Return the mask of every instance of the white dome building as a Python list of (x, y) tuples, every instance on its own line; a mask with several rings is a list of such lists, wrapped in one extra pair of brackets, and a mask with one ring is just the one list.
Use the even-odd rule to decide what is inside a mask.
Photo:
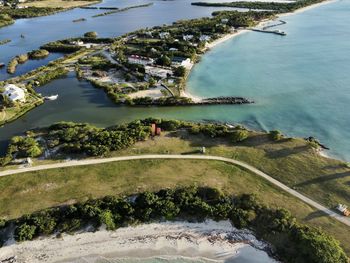
[(6, 86), (5, 84), (3, 95), (4, 95), (9, 98), (9, 100), (13, 101), (14, 102), (18, 101), (21, 102), (25, 102), (25, 91), (21, 88), (20, 88), (13, 84), (7, 84)]

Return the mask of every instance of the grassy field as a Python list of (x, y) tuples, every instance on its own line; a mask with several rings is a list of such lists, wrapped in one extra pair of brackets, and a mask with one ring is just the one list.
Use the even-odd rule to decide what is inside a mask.
[(85, 0), (80, 1), (76, 1), (72, 0), (73, 1), (59, 0), (38, 0), (40, 1), (27, 2), (20, 5), (21, 6), (37, 7), (54, 8), (62, 8), (67, 9), (72, 8), (89, 5), (95, 4), (100, 2), (102, 2), (97, 0), (95, 1), (83, 1)]
[(320, 227), (341, 241), (348, 254), (350, 253), (350, 238), (347, 227), (319, 213), (312, 208), (295, 198), (283, 192), (264, 180), (250, 173), (229, 164), (213, 161), (171, 160), (144, 160), (142, 161), (130, 161), (89, 166), (65, 168), (21, 174), (0, 178), (0, 216), (12, 218), (44, 208), (58, 205), (67, 204), (107, 195), (125, 195), (148, 190), (152, 191), (168, 187), (195, 185), (217, 187), (230, 194), (255, 193), (264, 202), (273, 207), (283, 207), (289, 209), (300, 220), (311, 225)]
[[(189, 185), (193, 185), (218, 187), (228, 193), (238, 194), (243, 193), (256, 193), (262, 201), (274, 207), (283, 207), (289, 209), (300, 220), (311, 225), (320, 227), (341, 241), (348, 254), (350, 254), (350, 238), (347, 227), (329, 218), (300, 201), (276, 188), (257, 176), (231, 165), (214, 161), (166, 160), (130, 161), (118, 163), (110, 163), (83, 167), (58, 169), (22, 174), (0, 178), (0, 217), (12, 218), (44, 208), (53, 206), (81, 201), (106, 195), (124, 195), (146, 190), (157, 190), (161, 188)], [(235, 144), (223, 139), (214, 139), (198, 135), (189, 135), (185, 130), (173, 133), (166, 133), (161, 136), (144, 142), (140, 142), (128, 149), (111, 153), (111, 156), (135, 155), (152, 153), (165, 154), (192, 154), (198, 151), (201, 147), (205, 145), (207, 154), (223, 156), (240, 160), (252, 165), (312, 198), (327, 206), (332, 207), (340, 202), (350, 204), (350, 170), (344, 162), (322, 157), (302, 139), (287, 139), (277, 142), (272, 142), (266, 134), (252, 132), (250, 138), (243, 143)], [(56, 160), (35, 161), (36, 165), (53, 162)]]
[(171, 136), (166, 136), (138, 144), (136, 147), (114, 154), (117, 155), (140, 154), (151, 153), (185, 153), (197, 150), (202, 146), (206, 146), (207, 154), (227, 157), (243, 161), (263, 171), (296, 190), (329, 207), (333, 207), (339, 203), (343, 203), (350, 204), (350, 168), (344, 162), (320, 156), (315, 150), (311, 148), (305, 140), (301, 139), (287, 139), (277, 142), (272, 142), (266, 134), (256, 133), (252, 133), (251, 137), (243, 143), (233, 144), (226, 140), (209, 138), (198, 135), (194, 136), (189, 135), (184, 132)]

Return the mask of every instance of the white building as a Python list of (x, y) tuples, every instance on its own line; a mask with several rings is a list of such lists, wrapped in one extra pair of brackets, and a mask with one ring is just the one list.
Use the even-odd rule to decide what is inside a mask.
[(172, 71), (169, 69), (158, 67), (149, 66), (145, 66), (145, 73), (151, 76), (153, 76), (158, 77), (163, 79), (167, 78), (167, 77), (172, 75)]
[(159, 33), (160, 38), (163, 39), (167, 38), (171, 35), (170, 34), (169, 32), (163, 32)]
[(14, 102), (18, 101), (21, 102), (25, 102), (25, 91), (21, 88), (20, 88), (15, 85), (11, 84), (7, 84), (6, 86), (5, 84), (3, 95), (9, 98), (10, 101)]
[(189, 41), (193, 39), (195, 37), (192, 35), (183, 35), (183, 40), (185, 41)]
[(131, 64), (136, 64), (145, 65), (143, 66), (149, 65), (154, 63), (154, 59), (140, 56), (136, 55), (132, 55), (128, 57), (128, 62)]
[(226, 24), (229, 22), (229, 19), (221, 19), (221, 23)]
[(84, 45), (84, 42), (79, 40), (77, 41), (72, 41), (71, 43), (72, 45), (76, 45), (80, 46)]
[(206, 35), (201, 35), (199, 39), (201, 42), (206, 42), (210, 40), (211, 39), (210, 36)]
[(190, 59), (191, 58), (184, 58), (178, 57), (174, 57), (172, 61), (172, 66), (177, 67), (182, 66), (186, 68), (186, 69), (190, 69), (192, 66), (193, 65)]

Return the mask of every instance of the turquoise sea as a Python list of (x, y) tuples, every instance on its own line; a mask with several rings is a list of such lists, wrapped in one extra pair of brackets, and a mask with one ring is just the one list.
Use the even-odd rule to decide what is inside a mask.
[(265, 130), (279, 129), (289, 135), (302, 137), (315, 136), (331, 148), (330, 155), (350, 161), (350, 141), (347, 139), (350, 133), (350, 1), (338, 1), (338, 2), (321, 6), (305, 12), (282, 18), (288, 23), (277, 28), (288, 32), (286, 37), (276, 35), (252, 32), (237, 37), (217, 47), (204, 56), (200, 64), (196, 65), (190, 77), (188, 85), (191, 94), (206, 97), (216, 95), (228, 95), (249, 97), (256, 101), (255, 105), (239, 107), (219, 107), (210, 110), (210, 115), (206, 118), (244, 123), (253, 128)]

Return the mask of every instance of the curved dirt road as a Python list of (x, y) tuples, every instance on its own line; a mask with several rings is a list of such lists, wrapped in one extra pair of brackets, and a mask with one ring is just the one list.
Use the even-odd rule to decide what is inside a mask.
[(149, 155), (144, 155), (130, 156), (94, 159), (80, 160), (76, 161), (72, 161), (61, 163), (50, 164), (4, 171), (0, 172), (0, 177), (12, 175), (20, 173), (38, 171), (50, 169), (79, 166), (98, 164), (121, 161), (137, 160), (148, 159), (181, 159), (204, 160), (222, 161), (228, 163), (235, 165), (250, 171), (259, 176), (262, 177), (271, 183), (285, 191), (301, 200), (311, 206), (323, 212), (329, 216), (332, 217), (350, 227), (350, 219), (343, 216), (327, 208), (307, 197), (285, 185), (263, 172), (250, 165), (240, 161), (228, 158), (218, 156), (202, 155), (165, 155), (151, 154)]

